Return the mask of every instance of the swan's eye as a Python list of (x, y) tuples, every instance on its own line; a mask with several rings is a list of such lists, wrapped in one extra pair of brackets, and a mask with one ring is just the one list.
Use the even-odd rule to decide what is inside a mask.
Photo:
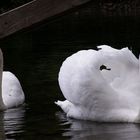
[(105, 70), (103, 69), (107, 70), (111, 70), (111, 68), (107, 68), (105, 65), (101, 65), (100, 68), (100, 70)]

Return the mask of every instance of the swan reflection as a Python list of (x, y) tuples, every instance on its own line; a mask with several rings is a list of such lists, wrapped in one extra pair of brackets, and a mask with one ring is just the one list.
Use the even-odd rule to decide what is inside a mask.
[(121, 140), (128, 139), (126, 140), (139, 139), (140, 137), (140, 126), (137, 124), (119, 123), (99, 123), (88, 121), (83, 121), (71, 119), (67, 118), (65, 114), (61, 112), (59, 112), (58, 111), (57, 116), (60, 122), (61, 127), (65, 130), (64, 131), (63, 136), (66, 137), (70, 137), (70, 140), (95, 140), (99, 139), (98, 140), (102, 139), (103, 140), (107, 139), (116, 140)]
[(24, 120), (25, 111), (24, 107), (19, 107), (21, 108), (17, 108), (9, 109), (5, 111), (0, 113), (0, 140), (11, 139), (13, 140), (15, 135), (16, 135), (23, 132)]

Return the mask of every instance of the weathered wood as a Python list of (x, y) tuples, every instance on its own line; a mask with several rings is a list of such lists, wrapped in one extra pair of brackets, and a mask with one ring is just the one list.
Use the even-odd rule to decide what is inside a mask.
[(33, 1), (26, 4), (10, 11), (0, 15), (0, 38), (6, 37), (7, 36), (20, 30), (28, 27), (32, 25), (48, 18), (54, 16), (63, 12), (70, 9), (90, 1), (91, 0), (33, 0)]

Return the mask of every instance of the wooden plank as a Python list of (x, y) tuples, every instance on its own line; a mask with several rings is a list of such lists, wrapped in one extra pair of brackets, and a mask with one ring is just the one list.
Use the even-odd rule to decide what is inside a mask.
[(48, 18), (54, 16), (70, 9), (90, 1), (91, 0), (33, 0), (33, 1), (26, 4), (10, 11), (0, 15), (0, 38), (2, 38), (14, 33), (16, 33), (15, 32), (28, 27), (32, 25)]

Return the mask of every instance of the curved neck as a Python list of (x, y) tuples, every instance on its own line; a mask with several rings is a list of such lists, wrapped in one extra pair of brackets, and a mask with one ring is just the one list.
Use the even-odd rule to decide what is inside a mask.
[(0, 50), (0, 110), (4, 110), (5, 108), (5, 107), (2, 96), (2, 81), (3, 67), (3, 55), (1, 49)]

